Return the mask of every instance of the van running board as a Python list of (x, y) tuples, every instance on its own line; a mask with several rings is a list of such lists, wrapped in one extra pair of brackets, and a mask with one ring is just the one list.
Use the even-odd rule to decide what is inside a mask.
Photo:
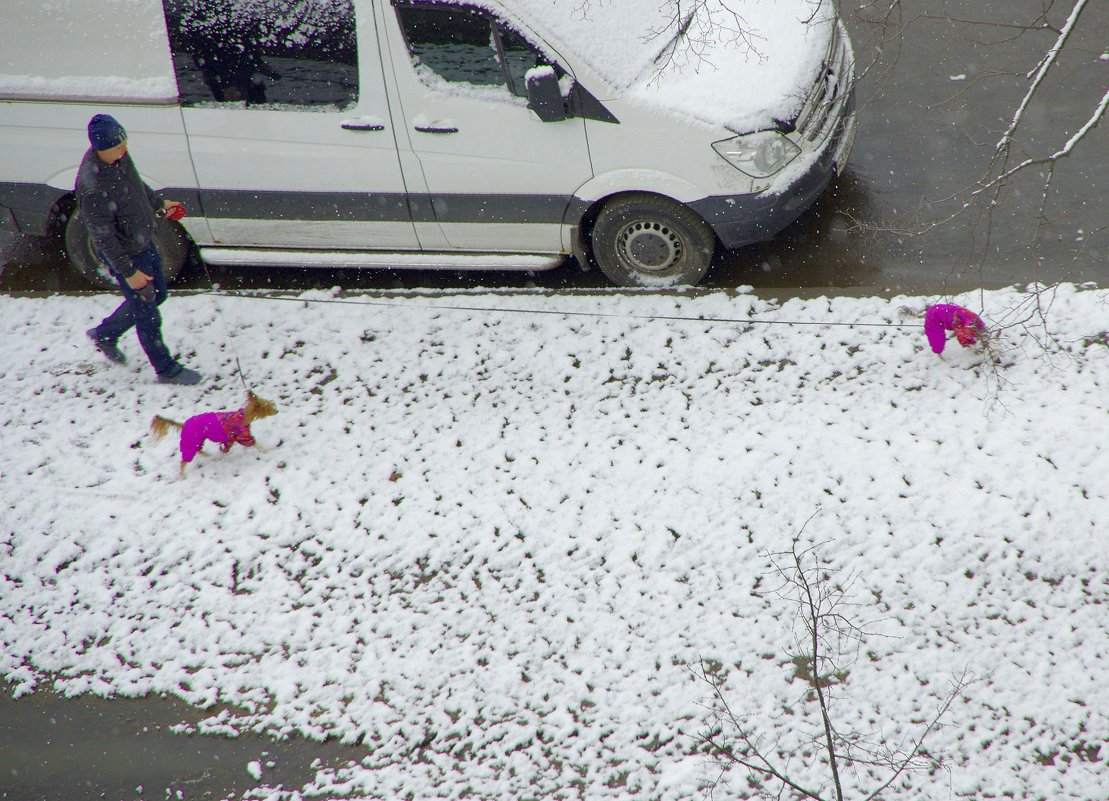
[(202, 260), (210, 265), (322, 268), (360, 268), (471, 271), (547, 271), (561, 266), (567, 257), (563, 254), (532, 254), (412, 252), (383, 252), (285, 250), (244, 248), (219, 248), (204, 247), (199, 249)]

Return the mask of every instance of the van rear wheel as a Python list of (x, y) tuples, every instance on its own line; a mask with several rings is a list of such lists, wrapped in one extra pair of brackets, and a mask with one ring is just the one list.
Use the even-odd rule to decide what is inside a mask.
[(696, 284), (703, 278), (711, 263), (715, 249), (716, 239), (710, 227), (695, 213), (673, 201), (653, 195), (628, 195), (609, 201), (602, 209), (593, 227), (592, 248), (594, 258), (609, 280), (620, 286), (640, 286), (665, 287)]
[[(96, 256), (86, 227), (80, 216), (79, 210), (75, 209), (66, 222), (65, 233), (65, 243), (69, 264), (75, 271), (95, 287), (103, 289), (116, 289), (118, 285), (110, 270)], [(174, 222), (159, 218), (155, 232), (155, 245), (160, 255), (167, 284), (171, 284), (184, 267), (188, 256), (189, 240), (181, 226)]]

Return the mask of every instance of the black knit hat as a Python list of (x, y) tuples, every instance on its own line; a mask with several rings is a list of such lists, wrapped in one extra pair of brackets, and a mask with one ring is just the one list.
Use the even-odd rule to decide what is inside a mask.
[(101, 151), (109, 150), (117, 146), (127, 138), (126, 132), (122, 125), (112, 116), (105, 114), (98, 114), (93, 116), (88, 125), (88, 138), (94, 150)]

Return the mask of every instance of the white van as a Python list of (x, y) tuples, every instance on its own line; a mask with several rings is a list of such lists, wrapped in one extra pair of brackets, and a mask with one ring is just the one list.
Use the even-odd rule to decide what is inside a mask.
[(95, 3), (5, 0), (0, 15), (0, 228), (40, 235), (64, 226), (70, 263), (96, 284), (115, 286), (92, 252), (72, 199), (77, 166), (87, 148), (86, 123), (96, 113), (112, 113), (127, 129), (131, 153), (148, 184), (190, 211), (181, 223), (163, 223), (158, 242), (171, 281), (193, 246), (207, 263), (325, 267), (393, 267), (537, 271), (557, 266), (570, 254), (585, 268), (596, 264), (614, 284), (664, 287), (699, 282), (719, 245), (729, 249), (768, 239), (801, 216), (845, 163), (854, 137), (853, 50), (830, 0), (709, 0), (687, 6), (655, 0), (112, 0)]

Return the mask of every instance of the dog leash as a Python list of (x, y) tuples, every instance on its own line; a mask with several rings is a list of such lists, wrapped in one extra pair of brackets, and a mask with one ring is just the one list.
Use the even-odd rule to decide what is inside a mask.
[(614, 313), (577, 311), (564, 309), (517, 308), (425, 303), (406, 303), (402, 305), (386, 301), (313, 298), (253, 295), (222, 291), (213, 285), (213, 292), (237, 299), (290, 302), (302, 304), (325, 304), (367, 306), (411, 310), (538, 315), (608, 319), (685, 322), (703, 324), (835, 327), (864, 328), (913, 328), (918, 326), (912, 323), (782, 320), (773, 320), (762, 318), (693, 317), (678, 315)]
[(235, 364), (237, 374), (248, 394), (251, 390), (243, 372), (231, 329), (223, 313), (220, 298), (221, 292), (219, 286), (213, 281), (207, 265), (199, 256), (198, 260), (202, 266), (209, 283), (210, 293), (215, 296), (215, 307), (226, 332), (226, 340), (230, 346)]

